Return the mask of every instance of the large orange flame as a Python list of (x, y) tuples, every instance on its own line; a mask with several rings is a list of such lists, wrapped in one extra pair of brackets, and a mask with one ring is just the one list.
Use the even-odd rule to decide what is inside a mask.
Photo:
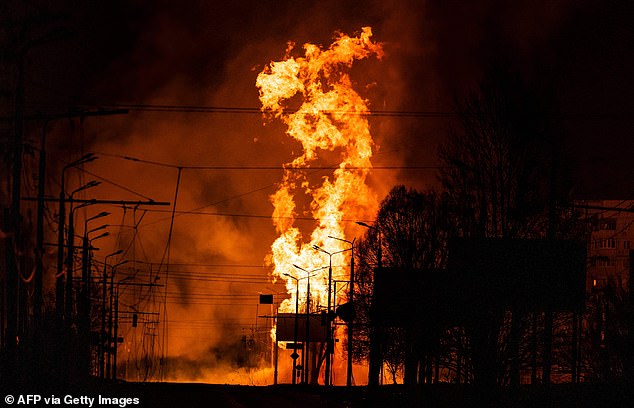
[[(295, 312), (296, 281), (283, 275), (288, 274), (304, 280), (307, 274), (295, 268), (293, 263), (310, 271), (329, 265), (329, 256), (314, 249), (314, 244), (332, 253), (343, 251), (332, 259), (334, 265), (343, 264), (344, 256), (350, 256), (345, 242), (327, 238), (329, 236), (346, 237), (342, 220), (364, 218), (378, 206), (376, 196), (365, 183), (370, 170), (373, 144), (367, 119), (368, 103), (352, 88), (352, 81), (347, 71), (355, 61), (373, 56), (381, 58), (383, 54), (381, 45), (371, 40), (371, 28), (365, 26), (357, 38), (340, 34), (329, 48), (324, 50), (313, 44), (304, 44), (305, 56), (296, 58), (291, 56), (293, 45), (288, 46), (286, 60), (271, 63), (256, 79), (263, 110), (287, 124), (287, 134), (299, 142), (304, 152), (285, 166), (284, 176), (277, 191), (270, 197), (274, 207), (273, 218), (279, 236), (272, 245), (271, 259), (274, 265), (274, 275), (287, 280), (287, 289), (291, 297), (282, 303), (279, 310), (283, 312)], [(320, 151), (340, 152), (340, 161), (331, 177), (323, 176), (321, 185), (314, 186), (309, 183), (306, 172), (293, 169), (297, 167), (307, 167), (318, 159)], [(308, 242), (304, 242), (301, 231), (293, 224), (298, 210), (296, 196), (308, 195), (311, 201), (309, 211), (317, 222)], [(326, 305), (328, 296), (327, 269), (323, 269), (310, 278), (312, 306)], [(299, 297), (305, 308), (306, 284), (301, 284)], [(286, 107), (300, 103), (296, 110)], [(347, 272), (343, 269), (336, 271), (338, 276)]]

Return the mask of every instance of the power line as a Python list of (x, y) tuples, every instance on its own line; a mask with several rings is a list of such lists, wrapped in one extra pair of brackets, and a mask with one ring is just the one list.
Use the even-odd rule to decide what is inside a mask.
[[(270, 220), (277, 219), (302, 220), (303, 221), (317, 221), (328, 220), (328, 218), (303, 217), (299, 216), (295, 217), (276, 217), (271, 215), (255, 214), (224, 213), (220, 212), (210, 212), (190, 210), (192, 211), (183, 210), (174, 212), (179, 215), (204, 215), (209, 216), (253, 218)], [(356, 218), (354, 219), (338, 219), (342, 222), (347, 222), (368, 221), (366, 220), (361, 220)], [(160, 213), (170, 213), (173, 211), (167, 210), (145, 210), (149, 212)]]
[[(31, 103), (25, 107), (39, 109), (46, 107), (80, 109), (123, 109), (132, 112), (163, 112), (186, 113), (229, 114), (244, 114), (251, 115), (274, 114), (274, 111), (257, 107), (218, 106), (200, 105), (154, 104), (101, 104), (69, 105), (58, 104), (54, 105)], [(357, 116), (380, 117), (427, 118), (450, 118), (467, 116), (488, 115), (492, 112), (478, 112), (474, 113), (457, 111), (407, 110), (376, 110), (366, 111), (334, 110), (321, 110), (320, 113), (328, 115), (337, 114), (344, 114)], [(632, 121), (634, 116), (631, 112), (601, 112), (594, 110), (589, 112), (551, 113), (545, 113), (546, 116), (557, 117), (570, 120), (599, 120), (604, 119)], [(285, 114), (297, 113), (299, 109), (290, 107), (283, 110)], [(42, 115), (25, 116), (25, 119), (40, 119)], [(11, 117), (0, 118), (6, 121), (14, 119)]]
[[(165, 112), (188, 113), (232, 114), (273, 114), (274, 111), (257, 107), (214, 106), (196, 105), (179, 105), (157, 104), (114, 104), (110, 105), (98, 105), (102, 109), (126, 109), (130, 111), (143, 112)], [(356, 111), (347, 110), (321, 110), (320, 113), (328, 115), (337, 114), (344, 114), (358, 116), (399, 117), (454, 117), (462, 115), (462, 113), (451, 111), (414, 111), (392, 110)], [(298, 108), (286, 108), (284, 112), (290, 114), (298, 112)], [(81, 105), (75, 108), (87, 109), (86, 108), (95, 108), (95, 105)]]
[(446, 166), (419, 166), (397, 165), (358, 166), (347, 166), (343, 168), (334, 165), (324, 166), (212, 166), (190, 165), (175, 164), (144, 159), (123, 155), (101, 152), (93, 152), (96, 154), (109, 157), (113, 157), (135, 162), (170, 168), (188, 170), (242, 170), (246, 171), (251, 170), (271, 170), (280, 171), (285, 170), (292, 171), (315, 170), (410, 170), (436, 170), (448, 167)]
[[(93, 153), (105, 156), (121, 158), (127, 160), (170, 168), (177, 169), (180, 175), (183, 170), (192, 169), (200, 169), (205, 166), (186, 166), (148, 160), (115, 154), (100, 152), (94, 152)], [(277, 183), (272, 183), (263, 187), (233, 196), (189, 210), (189, 212), (171, 211), (172, 216), (177, 213), (180, 216), (188, 213), (193, 214), (197, 211), (248, 195), (275, 187)], [(325, 167), (303, 167), (305, 168), (296, 167), (293, 169), (315, 172), (337, 169), (340, 167), (332, 166)], [(220, 168), (222, 167), (236, 169), (249, 169), (249, 167), (241, 166), (212, 166), (205, 169)], [(430, 169), (437, 169), (443, 167), (433, 166), (412, 166), (409, 168)], [(146, 226), (158, 223), (173, 218), (167, 217), (144, 224)], [(281, 170), (284, 166), (261, 166), (261, 168)], [(387, 169), (404, 169), (408, 166), (381, 166)], [(360, 220), (341, 220), (355, 222)], [(269, 218), (257, 216), (252, 218)], [(361, 170), (361, 167), (356, 168)], [(348, 167), (346, 169), (353, 169)]]
[[(170, 263), (170, 266), (198, 267), (211, 268), (250, 268), (273, 269), (275, 265), (241, 264), (227, 264), (205, 263), (198, 263), (194, 262), (190, 263), (183, 262), (179, 263)], [(143, 265), (158, 266), (162, 264), (159, 262), (151, 262), (139, 261), (135, 261)], [(120, 271), (134, 271), (134, 269), (130, 267), (123, 267), (116, 270)], [(347, 265), (332, 265), (333, 268), (345, 268), (350, 267)], [(191, 270), (176, 270), (175, 272), (187, 273), (192, 272)], [(231, 276), (235, 276), (240, 274), (233, 274), (232, 272)], [(154, 271), (154, 277), (158, 271)], [(172, 273), (173, 269), (170, 269), (170, 273)]]
[[(135, 112), (163, 112), (186, 113), (227, 114), (250, 115), (274, 114), (274, 111), (257, 107), (247, 107), (231, 106), (147, 104), (140, 103), (136, 104), (93, 104), (75, 105), (32, 103), (24, 107), (39, 110), (50, 107), (55, 109), (64, 108), (73, 110), (86, 109), (90, 110), (119, 109)], [(491, 112), (479, 112), (475, 113), (465, 112), (434, 110), (374, 110), (361, 112), (346, 110), (321, 110), (320, 113), (328, 115), (339, 114), (374, 117), (431, 118), (454, 118), (479, 115), (489, 115)], [(557, 117), (568, 120), (623, 120), (630, 121), (634, 119), (634, 115), (630, 112), (601, 112), (595, 110), (587, 112), (576, 112), (564, 113), (554, 112), (545, 114), (546, 116)], [(43, 119), (43, 115), (38, 113), (33, 115), (25, 115), (24, 120)], [(299, 109), (290, 107), (283, 110), (285, 114), (297, 113)], [(14, 121), (14, 117), (0, 117), (0, 121)]]

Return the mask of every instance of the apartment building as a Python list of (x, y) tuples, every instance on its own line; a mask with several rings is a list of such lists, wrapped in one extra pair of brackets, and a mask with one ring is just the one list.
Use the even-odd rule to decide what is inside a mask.
[(592, 201), (584, 201), (581, 205), (585, 206), (586, 216), (589, 221), (590, 235), (588, 246), (587, 282), (589, 288), (603, 289), (609, 285), (614, 289), (627, 291), (629, 280), (630, 250), (634, 249), (634, 200), (596, 200)]

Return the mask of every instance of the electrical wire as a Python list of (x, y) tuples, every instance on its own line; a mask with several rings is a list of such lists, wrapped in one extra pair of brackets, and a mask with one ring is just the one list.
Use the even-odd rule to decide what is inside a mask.
[[(189, 113), (230, 114), (273, 114), (274, 112), (270, 110), (264, 110), (258, 107), (207, 106), (203, 105), (179, 105), (157, 104), (108, 104), (97, 106), (101, 109), (126, 109), (130, 111), (143, 112), (166, 112)], [(357, 116), (396, 117), (421, 117), (426, 118), (441, 117), (457, 117), (465, 113), (449, 111), (401, 111), (379, 110), (361, 112), (355, 111), (327, 110), (319, 111), (324, 114), (345, 114)], [(96, 105), (80, 105), (74, 107), (80, 109), (94, 109)], [(296, 108), (286, 108), (284, 113), (294, 113), (298, 111)]]
[[(295, 169), (299, 170), (332, 169), (336, 169), (341, 168), (337, 165), (330, 165), (323, 167), (301, 166), (278, 165), (274, 166), (211, 166), (189, 165), (168, 163), (145, 159), (114, 153), (92, 151), (93, 154), (109, 157), (122, 159), (140, 163), (150, 164), (163, 167), (174, 168), (182, 167), (183, 169), (220, 170), (276, 170)], [(409, 168), (416, 169), (430, 169), (443, 168), (447, 166), (404, 166), (400, 165), (396, 166), (385, 165), (385, 166), (378, 165), (370, 167), (346, 167), (346, 169), (376, 169), (405, 169)], [(395, 153), (403, 151), (408, 151), (417, 146), (422, 146), (418, 143), (412, 144), (403, 144), (398, 148), (394, 148), (387, 150), (382, 149), (373, 156), (375, 158), (391, 153)]]
[[(115, 109), (125, 109), (136, 112), (154, 112), (163, 113), (167, 112), (180, 113), (232, 114), (243, 114), (252, 115), (273, 114), (273, 111), (256, 107), (216, 106), (207, 105), (149, 104), (125, 104), (121, 103), (107, 104), (88, 104), (70, 105), (58, 104), (52, 105), (44, 103), (30, 103), (25, 107), (40, 110), (44, 107), (52, 106), (57, 109), (64, 107), (77, 110)], [(447, 118), (462, 117), (468, 115), (489, 115), (493, 113), (485, 112), (474, 113), (455, 111), (437, 111), (378, 110), (373, 110), (364, 112), (335, 110), (320, 110), (324, 114), (345, 114), (357, 116), (379, 117), (414, 118)], [(603, 112), (594, 111), (590, 112), (580, 112), (562, 113), (554, 112), (546, 115), (571, 120), (598, 120), (602, 119), (621, 120), (634, 120), (634, 115), (630, 112)], [(287, 107), (284, 112), (288, 114), (297, 112), (297, 108)], [(14, 120), (11, 118), (0, 118), (0, 120)], [(40, 119), (40, 115), (36, 115), (32, 118)]]
[(269, 170), (282, 171), (287, 170), (291, 171), (314, 170), (403, 170), (436, 170), (448, 167), (446, 166), (416, 166), (394, 165), (360, 166), (347, 166), (343, 168), (336, 166), (251, 166), (213, 166), (191, 165), (182, 165), (137, 158), (129, 156), (95, 151), (94, 154), (100, 155), (108, 157), (118, 158), (130, 161), (158, 166), (162, 167), (187, 170)]
[[(173, 234), (173, 230), (176, 206), (177, 206), (178, 196), (182, 173), (182, 169), (179, 167), (174, 195), (173, 210), (171, 217), (165, 254), (163, 255), (167, 257), (165, 272), (165, 298), (167, 295), (167, 290), (169, 279), (169, 267), (171, 252), (171, 242)], [(169, 334), (167, 321), (168, 317), (167, 307), (163, 307), (163, 354), (164, 362), (167, 355), (169, 346), (168, 341)], [(161, 368), (166, 369), (166, 366)], [(159, 271), (160, 273), (160, 266)]]

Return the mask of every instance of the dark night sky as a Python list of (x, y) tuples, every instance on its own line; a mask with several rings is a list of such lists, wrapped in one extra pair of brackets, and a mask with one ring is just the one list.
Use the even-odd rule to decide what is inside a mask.
[[(628, 1), (532, 1), (518, 2), (490, 1), (468, 2), (444, 1), (364, 2), (309, 1), (289, 2), (244, 1), (224, 3), (199, 1), (183, 2), (117, 0), (106, 2), (31, 2), (30, 14), (48, 17), (48, 21), (28, 30), (33, 38), (60, 26), (68, 34), (31, 52), (27, 61), (27, 101), (67, 105), (152, 102), (192, 105), (208, 103), (208, 96), (228, 81), (254, 80), (236, 77), (231, 64), (239, 59), (254, 66), (253, 78), (269, 60), (279, 58), (287, 41), (327, 44), (336, 30), (354, 34), (362, 25), (372, 25), (376, 38), (386, 43), (387, 59), (372, 69), (390, 71), (373, 77), (396, 79), (380, 86), (383, 100), (370, 102), (386, 110), (450, 111), (454, 100), (474, 88), (492, 64), (503, 64), (531, 84), (549, 90), (554, 108), (561, 113), (579, 115), (564, 120), (565, 147), (581, 191), (618, 196), (632, 195), (632, 135), (634, 44), (631, 22), (634, 6)], [(405, 160), (433, 161), (434, 144), (446, 133), (447, 121), (415, 119), (394, 125), (413, 148)], [(7, 15), (24, 13), (24, 2), (9, 2)], [(253, 85), (251, 97), (236, 105), (257, 107), (257, 91)], [(250, 52), (253, 58), (244, 58), (244, 52)]]

